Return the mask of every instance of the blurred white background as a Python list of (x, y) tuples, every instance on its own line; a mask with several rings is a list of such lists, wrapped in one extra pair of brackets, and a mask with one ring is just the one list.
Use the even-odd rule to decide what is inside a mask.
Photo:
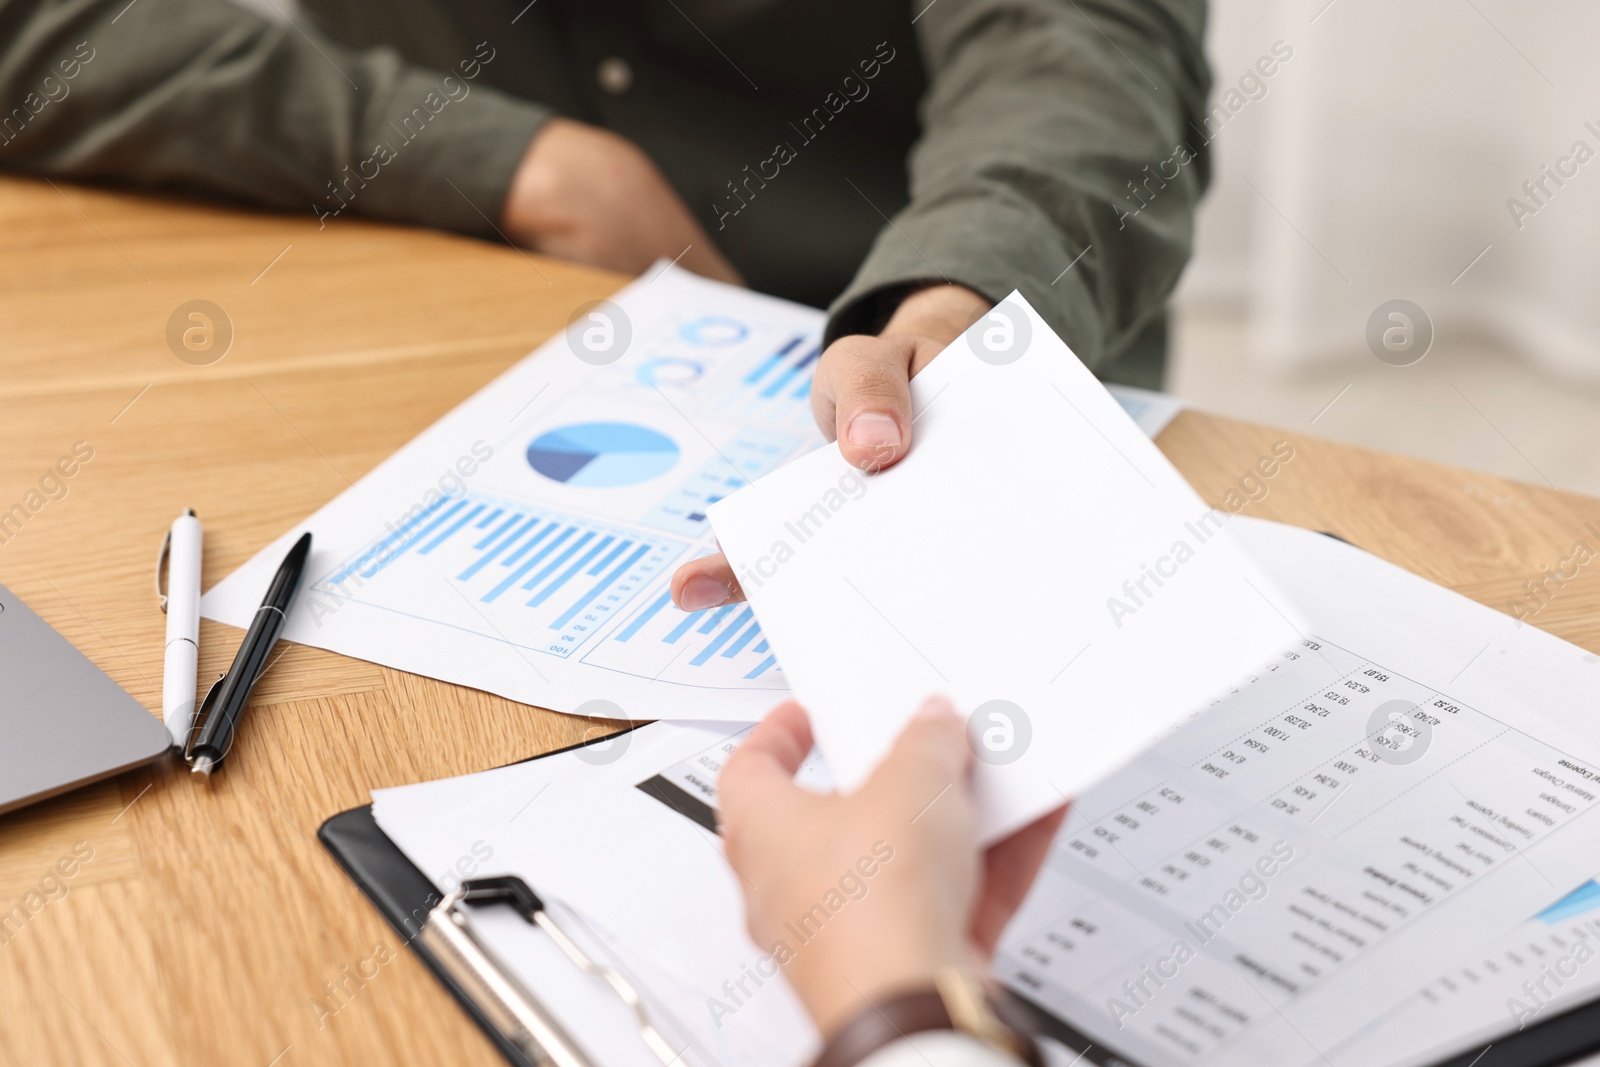
[[(1600, 33), (1600, 6), (1568, 0), (1523, 5), (1506, 0), (1212, 0), (1209, 46), (1216, 81), (1209, 132), (1216, 162), (1215, 182), (1202, 211), (1198, 252), (1179, 288), (1168, 389), (1208, 410), (1600, 496), (1600, 68), (1592, 54)], [(1379, 306), (1396, 298), (1413, 301), (1432, 321), (1436, 335), (1425, 357), (1408, 367), (1386, 364), (1368, 347), (1368, 321)]]

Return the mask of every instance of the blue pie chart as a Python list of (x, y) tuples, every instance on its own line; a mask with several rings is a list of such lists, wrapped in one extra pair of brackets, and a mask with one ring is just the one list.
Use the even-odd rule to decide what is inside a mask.
[(531, 442), (526, 454), (530, 466), (538, 473), (552, 480), (574, 486), (592, 488), (609, 488), (636, 484), (650, 480), (671, 469), (679, 458), (680, 449), (672, 439), (650, 428), (624, 422), (590, 422), (570, 425), (545, 432)]

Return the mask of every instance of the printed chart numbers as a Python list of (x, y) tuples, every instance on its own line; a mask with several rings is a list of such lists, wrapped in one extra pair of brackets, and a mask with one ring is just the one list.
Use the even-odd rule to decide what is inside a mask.
[(1593, 961), (1600, 952), (1600, 887), (1592, 879), (1506, 933), (1479, 947), (1424, 986), (1408, 1011), (1388, 1021), (1388, 1028), (1426, 1029), (1470, 1017), (1500, 1017), (1521, 1030), (1595, 997), (1596, 988)]
[[(1219, 880), (1230, 881), (1247, 870), (1252, 862), (1269, 848), (1276, 838), (1243, 820), (1229, 820), (1142, 871), (1133, 882), (1137, 888), (1157, 899), (1176, 901), (1204, 895), (1204, 887), (1216, 885)], [(1194, 887), (1203, 887), (1197, 892), (1191, 891)]]
[[(1405, 752), (1409, 761), (1420, 757), (1418, 738), (1431, 739), (1432, 727), (1460, 710), (1453, 702), (1342, 650), (1309, 637), (1218, 701), (1233, 704), (1235, 715), (1251, 706), (1278, 706), (1276, 711), (1242, 734), (1235, 734), (1200, 758), (1184, 760), (1200, 783), (1209, 783), (1296, 822), (1312, 822), (1373, 762), (1396, 762), (1391, 753)], [(1075, 858), (1123, 878), (1155, 897), (1183, 896), (1188, 885), (1204, 881), (1229, 833), (1241, 827), (1230, 820), (1173, 851), (1153, 856), (1142, 841), (1170, 840), (1174, 828), (1223, 814), (1213, 803), (1195, 798), (1192, 788), (1177, 778), (1154, 787), (1066, 837), (1060, 846)], [(1371, 791), (1373, 803), (1383, 803), (1404, 785), (1390, 779)], [(1361, 729), (1383, 709), (1383, 727), (1368, 737)], [(1296, 776), (1293, 767), (1309, 768)]]
[[(1207, 717), (1162, 742), (1171, 760), (1189, 769), (1178, 777), (1155, 785), (1066, 837), (1059, 846), (1072, 856), (1157, 898), (1183, 897), (1190, 885), (1204, 882), (1229, 837), (1228, 826), (1238, 826), (1233, 814), (1261, 802), (1262, 795), (1284, 784), (1283, 754), (1276, 738), (1264, 739), (1263, 732), (1291, 729), (1278, 721), (1286, 712), (1278, 711), (1263, 721), (1255, 709), (1288, 708), (1295, 717), (1307, 700), (1303, 694), (1325, 688), (1341, 669), (1352, 670), (1363, 662), (1353, 657), (1343, 666), (1326, 661), (1324, 654), (1344, 655), (1307, 638), (1294, 649), (1284, 651), (1255, 674), (1218, 698)], [(1215, 744), (1205, 756), (1195, 759), (1194, 748)], [(1175, 850), (1170, 847), (1175, 835), (1187, 842)]]
[(1408, 761), (1421, 757), (1422, 748), (1411, 745), (1411, 735), (1419, 735), (1422, 727), (1404, 721), (1386, 722), (1382, 731), (1369, 736), (1361, 731), (1378, 705), (1391, 701), (1396, 708), (1414, 708), (1436, 695), (1431, 691), (1315, 639), (1304, 639), (1299, 650), (1287, 650), (1278, 666), (1288, 677), (1302, 680), (1301, 695), (1278, 709), (1252, 729), (1208, 753), (1191, 766), (1201, 774), (1247, 795), (1281, 784), (1284, 764), (1317, 767), (1311, 774), (1325, 774), (1324, 780), (1294, 783), (1272, 799), (1272, 806), (1286, 815), (1317, 812), (1353, 772), (1340, 768), (1341, 780), (1322, 765), (1335, 754), (1345, 765), (1371, 760), (1374, 746), (1386, 752), (1412, 751)]
[(691, 756), (638, 783), (637, 789), (672, 809), (707, 832), (717, 834), (717, 776), (722, 773), (722, 767), (754, 726), (748, 726), (737, 733), (730, 734), (707, 749)]
[[(685, 543), (531, 505), (471, 492), (441, 499), (402, 521), (315, 585), (335, 606), (349, 600), (472, 631), (491, 639), (566, 658), (576, 651), (641, 589), (657, 580), (688, 547)], [(438, 593), (446, 582), (454, 592), (447, 598)]]
[(1501, 1006), (1507, 994), (1533, 1002), (1521, 985), (1526, 980), (1538, 981), (1546, 968), (1558, 961), (1571, 970), (1574, 956), (1580, 954), (1587, 958), (1600, 952), (1600, 882), (1588, 881), (1485, 948), (1474, 962), (1458, 966), (1422, 988), (1422, 997), (1435, 1005), (1462, 995), (1490, 996)]
[[(1368, 779), (1382, 766), (1406, 767), (1421, 760), (1431, 747), (1435, 730), (1449, 718), (1461, 715), (1461, 705), (1432, 693), (1418, 700), (1404, 697), (1382, 701), (1366, 721), (1368, 730), (1354, 746), (1271, 798), (1270, 805), (1285, 816), (1315, 819), (1340, 795)], [(1283, 716), (1281, 729), (1309, 729), (1312, 722), (1371, 702), (1374, 680), (1389, 677), (1377, 668), (1367, 668), (1358, 677), (1345, 679)]]
[[(1138, 888), (1158, 898), (1168, 898), (1225, 868), (1227, 859), (1239, 841), (1253, 844), (1261, 836), (1235, 820), (1187, 845), (1179, 851), (1155, 862), (1140, 873), (1135, 883)], [(1151, 796), (1136, 802), (1132, 813), (1122, 812), (1115, 817), (1125, 827), (1141, 828), (1141, 820), (1156, 817), (1166, 808), (1180, 806), (1188, 800), (1180, 790), (1172, 786), (1163, 786)]]
[(1155, 888), (1158, 895), (1166, 895), (1167, 885), (1157, 882), (1157, 872), (1168, 859), (1163, 847), (1145, 844), (1147, 840), (1158, 842), (1173, 832), (1172, 822), (1198, 827), (1210, 825), (1225, 817), (1223, 811), (1210, 802), (1195, 797), (1190, 790), (1175, 781), (1157, 785), (1095, 820), (1087, 821), (1064, 836), (1056, 846), (1066, 855), (1117, 878), (1138, 883), (1150, 882), (1145, 889)]
[(583, 658), (584, 663), (669, 683), (729, 688), (786, 689), (775, 657), (748, 604), (733, 604), (686, 614), (671, 603), (670, 590), (663, 588), (639, 611), (618, 623)]
[(636, 785), (639, 789), (710, 832), (717, 833), (717, 780), (727, 759), (753, 727), (729, 735), (703, 751), (665, 769)]
[[(1085, 973), (1084, 946), (1096, 943), (1064, 923), (1085, 911), (1074, 892), (1089, 888), (1104, 908), (1118, 904), (1197, 942), (1179, 981), (1241, 1011), (1227, 1020), (1199, 1010), (1183, 995), (1127, 1000), (1115, 1025), (1193, 1060), (1233, 1034), (1256, 1030), (1250, 974), (1271, 973), (1292, 996), (1306, 992), (1382, 938), (1600, 801), (1581, 762), (1485, 713), (1348, 650), (1312, 638), (1218, 701), (1221, 706), (1158, 745), (1157, 764), (1182, 769), (1073, 823), (1057, 841), (1043, 873), (1059, 916), (1005, 944), (1002, 956), (1005, 981), (1069, 1019), (1105, 1021), (1106, 996), (1119, 997), (1122, 978), (1140, 975), (1150, 942), (1131, 918), (1119, 917), (1098, 938), (1106, 980), (1086, 987), (1066, 972)], [(1502, 1008), (1507, 988), (1584, 936), (1600, 941), (1600, 885), (1591, 884), (1553, 904), (1513, 936), (1444, 973), (1417, 1003), (1498, 991)]]
[[(546, 651), (566, 658), (576, 651), (643, 587), (651, 582), (664, 570), (667, 563), (679, 555), (681, 548), (670, 551), (653, 545), (632, 549), (636, 553), (617, 565), (617, 572), (627, 572), (608, 586), (605, 581), (605, 569), (619, 552), (629, 551), (625, 541), (585, 573), (587, 577), (601, 576), (601, 580), (584, 593), (548, 627), (556, 632)], [(594, 551), (604, 551), (603, 541)]]
[(1047, 926), (1020, 943), (1006, 949), (1001, 955), (1011, 963), (1014, 978), (1020, 979), (1025, 986), (1038, 990), (1044, 987), (1044, 976), (1061, 973), (1074, 960), (1087, 953), (1092, 953), (1102, 928), (1100, 921), (1082, 914), (1074, 914), (1063, 921)]
[[(729, 758), (755, 727), (746, 727), (725, 737), (706, 749), (663, 770), (635, 786), (711, 833), (719, 833), (717, 821), (718, 786), (720, 775)], [(802, 787), (827, 791), (832, 784), (821, 765), (821, 757), (812, 752), (797, 769), (795, 779)]]
[[(1163, 986), (1195, 978), (1205, 963), (1191, 954), (1191, 962), (1165, 972), (1159, 985), (1145, 976), (1149, 967), (1175, 943), (1177, 935), (1165, 925), (1154, 922), (1102, 895), (1073, 904), (1064, 902), (1039, 923), (1028, 922), (1027, 905), (1001, 943), (995, 957), (995, 974), (1002, 983), (1048, 1009), (1067, 1025), (1097, 1028), (1108, 1020), (1109, 996), (1141, 1009), (1149, 1003), (1149, 995)], [(1128, 982), (1143, 982), (1143, 991), (1138, 1000), (1128, 1000)], [(1140, 1023), (1155, 1023), (1158, 1012), (1134, 1010), (1127, 1015), (1141, 1015)], [(1188, 998), (1177, 992), (1171, 999), (1181, 1009)], [(1065, 888), (1051, 886), (1053, 896)]]
[(683, 483), (677, 487), (642, 519), (646, 524), (689, 537), (701, 536), (708, 528), (708, 510), (712, 505), (777, 467), (803, 443), (796, 435), (756, 429), (746, 429), (737, 433)]
[(701, 795), (707, 803), (715, 805), (717, 797), (717, 781), (728, 759), (754, 727), (750, 727), (732, 734), (704, 750), (662, 772), (663, 776), (681, 782)]

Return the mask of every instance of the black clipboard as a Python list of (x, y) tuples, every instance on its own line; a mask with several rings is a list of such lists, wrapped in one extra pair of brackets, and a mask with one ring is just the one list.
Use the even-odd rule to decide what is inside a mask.
[(526, 1057), (491, 1020), (470, 993), (455, 978), (437, 954), (421, 942), (420, 933), (432, 909), (443, 900), (443, 895), (379, 828), (369, 805), (339, 813), (323, 823), (318, 832), (318, 839), (389, 924), (449, 992), (513, 1067), (541, 1067)]
[[(486, 1035), (512, 1067), (547, 1067), (524, 1054), (421, 935), (432, 913), (446, 897), (377, 825), (369, 804), (331, 816), (318, 829), (318, 839), (350, 879)], [(607, 743), (638, 728), (638, 724), (615, 733), (559, 748), (506, 766), (548, 758), (589, 746)]]
[[(432, 909), (445, 897), (377, 825), (369, 804), (330, 817), (319, 829), (317, 837), (349, 877), (514, 1067), (541, 1067), (521, 1053), (419, 935)], [(1472, 1048), (1433, 1067), (1562, 1067), (1600, 1049), (1600, 1001), (1600, 997), (1547, 1018), (1528, 1028), (1499, 1038), (1485, 1048)], [(1079, 1062), (1104, 1067), (1143, 1067), (1138, 1063), (1095, 1041), (1025, 997), (1016, 996), (1038, 1030), (1082, 1056)], [(612, 735), (534, 757), (540, 759), (610, 740)]]

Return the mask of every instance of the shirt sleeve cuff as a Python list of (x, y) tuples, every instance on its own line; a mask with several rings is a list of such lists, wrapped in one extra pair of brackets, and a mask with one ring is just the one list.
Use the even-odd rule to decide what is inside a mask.
[(491, 238), (500, 235), (501, 216), (511, 182), (531, 140), (555, 113), (548, 107), (519, 99), (454, 75), (417, 71), (405, 73), (388, 105), (376, 111), (365, 125), (370, 145), (356, 147), (357, 168), (368, 181), (350, 207), (364, 214)]
[(1103, 357), (1102, 333), (1086, 279), (1097, 258), (1092, 248), (1064, 248), (1057, 227), (1022, 206), (986, 195), (975, 195), (905, 208), (879, 235), (851, 283), (830, 307), (825, 342), (853, 333), (877, 333), (903, 297), (927, 284), (954, 283), (967, 286), (995, 303), (1017, 289), (1084, 362), (1092, 367)]
[(965, 1034), (948, 1031), (925, 1031), (912, 1034), (880, 1049), (860, 1062), (859, 1067), (1022, 1067), (1019, 1061)]

